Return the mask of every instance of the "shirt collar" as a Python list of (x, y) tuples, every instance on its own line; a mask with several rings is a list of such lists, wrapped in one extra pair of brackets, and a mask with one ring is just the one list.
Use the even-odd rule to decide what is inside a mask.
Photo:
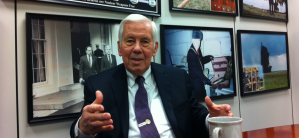
[[(127, 70), (126, 69), (127, 77), (128, 85), (129, 87), (133, 87), (135, 83), (135, 78), (136, 80), (137, 76), (135, 76)], [(145, 79), (145, 83), (144, 81), (145, 84), (150, 84), (150, 81), (151, 83), (153, 79), (151, 73), (151, 65), (148, 70), (142, 75)]]

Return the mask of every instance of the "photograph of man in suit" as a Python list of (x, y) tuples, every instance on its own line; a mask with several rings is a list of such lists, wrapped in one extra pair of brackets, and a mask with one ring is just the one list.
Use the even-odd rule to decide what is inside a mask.
[(106, 54), (102, 57), (101, 66), (101, 71), (103, 71), (111, 68), (116, 66), (117, 64), (115, 55), (111, 54), (111, 47), (108, 45), (106, 45), (105, 48), (105, 52)]
[(234, 116), (230, 111), (231, 107), (227, 104), (219, 105), (213, 104), (209, 97), (205, 98), (208, 109), (199, 103), (193, 95), (192, 87), (189, 83), (188, 73), (184, 70), (151, 62), (152, 57), (155, 57), (159, 46), (156, 40), (157, 32), (156, 24), (146, 17), (138, 14), (131, 14), (122, 21), (120, 25), (118, 48), (119, 56), (122, 56), (123, 63), (108, 70), (99, 73), (88, 78), (85, 83), (84, 90), (84, 105), (81, 113), (81, 117), (74, 121), (71, 127), (70, 134), (72, 138), (82, 138), (88, 136), (98, 138), (129, 138), (134, 137), (151, 138), (155, 138), (159, 137), (166, 138), (174, 137), (179, 138), (194, 138), (192, 137), (209, 138), (209, 133), (208, 128), (206, 124), (209, 117), (222, 116)]
[(188, 51), (187, 56), (188, 68), (191, 84), (193, 85), (194, 89), (194, 94), (196, 98), (200, 99), (204, 99), (204, 98), (206, 95), (205, 85), (211, 85), (211, 81), (205, 76), (203, 72), (204, 68), (204, 64), (208, 63), (209, 62), (214, 59), (214, 57), (210, 55), (204, 56), (204, 58), (200, 49), (201, 48), (201, 44), (203, 37), (203, 33), (199, 30), (193, 30), (192, 35), (192, 43), (189, 50)]
[(80, 83), (84, 83), (84, 82), (89, 76), (97, 74), (99, 71), (99, 66), (97, 60), (97, 58), (96, 57), (92, 55), (92, 51), (91, 46), (87, 46), (85, 49), (86, 53), (86, 55), (81, 57), (80, 60), (79, 75), (80, 79), (79, 81)]
[[(94, 52), (94, 56), (97, 57), (97, 61), (99, 66), (101, 66), (101, 60), (103, 59), (101, 59), (104, 54), (103, 55), (103, 50), (99, 49), (99, 44), (96, 44), (96, 50)], [(99, 70), (101, 70), (101, 67), (99, 67)]]

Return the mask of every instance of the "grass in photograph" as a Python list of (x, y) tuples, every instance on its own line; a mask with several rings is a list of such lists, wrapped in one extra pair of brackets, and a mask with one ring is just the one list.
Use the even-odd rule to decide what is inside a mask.
[(283, 13), (275, 12), (274, 15), (270, 15), (270, 14), (269, 10), (267, 10), (255, 7), (252, 5), (250, 5), (243, 3), (243, 12), (244, 14), (253, 15), (263, 16), (267, 17), (271, 17), (283, 19), (286, 19), (286, 13)]
[[(183, 8), (189, 9), (204, 10), (210, 11), (211, 1), (212, 0), (190, 0)], [(176, 7), (184, 1), (185, 0), (173, 0), (173, 7)]]
[(277, 72), (265, 73), (264, 76), (265, 90), (274, 89), (279, 88), (288, 87), (288, 80), (287, 71), (279, 71)]

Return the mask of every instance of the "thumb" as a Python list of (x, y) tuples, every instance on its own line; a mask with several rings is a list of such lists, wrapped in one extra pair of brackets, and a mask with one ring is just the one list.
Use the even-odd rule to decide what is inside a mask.
[(206, 96), (205, 98), (205, 102), (207, 106), (209, 109), (212, 108), (214, 103), (211, 101), (210, 97)]
[(96, 98), (94, 102), (91, 104), (101, 104), (103, 100), (103, 95), (101, 91), (97, 90), (96, 93)]

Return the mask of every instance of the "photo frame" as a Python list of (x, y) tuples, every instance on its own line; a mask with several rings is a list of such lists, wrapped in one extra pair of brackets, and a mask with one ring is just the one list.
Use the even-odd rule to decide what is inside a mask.
[(279, 32), (261, 31), (237, 30), (238, 44), (239, 66), (240, 88), (241, 96), (245, 96), (258, 94), (282, 90), (290, 88), (289, 67), (288, 41), (287, 36), (287, 32)]
[(240, 0), (240, 16), (247, 17), (264, 19), (269, 20), (274, 20), (279, 21), (288, 22), (288, 0), (269, 0), (265, 1), (255, 0)]
[(161, 16), (161, 1), (159, 0), (108, 0), (110, 1), (104, 0), (26, 0), (29, 1), (34, 1), (45, 2), (61, 4), (76, 6), (91, 8), (106, 10), (121, 12), (131, 13), (148, 15), (153, 16)]
[[(105, 70), (122, 63), (122, 58), (118, 56), (117, 45), (120, 20), (98, 18), (43, 14), (33, 13), (26, 13), (26, 29), (27, 61), (27, 93), (28, 123), (69, 118), (72, 117), (78, 117), (83, 106), (84, 100), (83, 84), (86, 78), (99, 72)], [(112, 59), (111, 64), (107, 65), (107, 55)]]
[(198, 1), (186, 0), (169, 0), (169, 10), (176, 11), (181, 11), (199, 13), (208, 14), (212, 14), (230, 16), (238, 16), (238, 1), (236, 0), (202, 0)]
[(233, 36), (233, 28), (220, 28), (204, 27), (188, 26), (166, 25), (160, 25), (161, 56), (162, 64), (186, 70), (189, 75), (190, 81), (193, 87), (194, 94), (198, 101), (204, 101), (205, 96), (209, 96), (212, 99), (218, 99), (236, 96), (236, 84), (234, 55)]

